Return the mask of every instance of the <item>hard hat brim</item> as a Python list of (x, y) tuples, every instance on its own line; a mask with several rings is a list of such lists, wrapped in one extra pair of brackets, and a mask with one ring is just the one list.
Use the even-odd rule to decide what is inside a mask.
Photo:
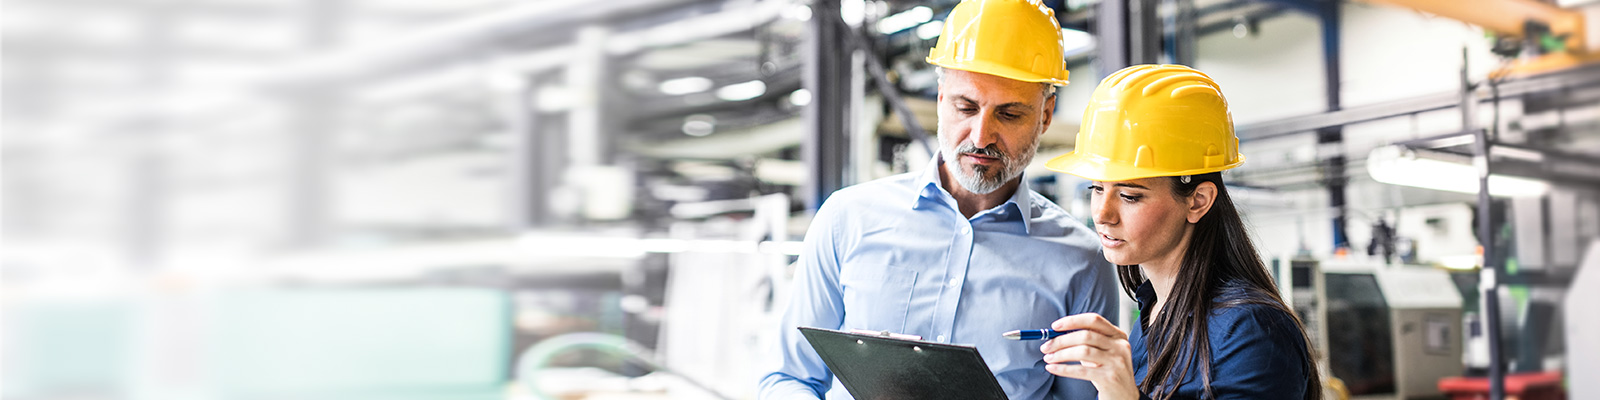
[(1110, 163), (1099, 157), (1080, 154), (1074, 151), (1053, 158), (1045, 163), (1045, 168), (1052, 171), (1070, 174), (1093, 181), (1107, 182), (1116, 181), (1124, 181), (1155, 177), (1196, 175), (1227, 170), (1241, 165), (1246, 159), (1242, 154), (1238, 154), (1235, 162), (1215, 167), (1177, 171), (1163, 170), (1152, 168), (1143, 168)]
[(1000, 64), (981, 60), (973, 60), (957, 62), (951, 60), (937, 59), (933, 56), (929, 56), (924, 60), (931, 64), (945, 68), (985, 74), (1026, 82), (1048, 83), (1057, 86), (1067, 86), (1069, 83), (1068, 79), (1069, 71), (1062, 70), (1060, 78), (1046, 76)]

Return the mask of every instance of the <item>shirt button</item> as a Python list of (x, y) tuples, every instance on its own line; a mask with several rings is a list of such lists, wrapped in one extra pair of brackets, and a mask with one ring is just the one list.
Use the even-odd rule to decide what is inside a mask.
[(963, 234), (969, 234), (971, 231), (971, 227), (969, 226), (963, 226), (961, 232)]
[(953, 287), (958, 285), (959, 283), (957, 279), (953, 278), (948, 281), (949, 286)]
[(946, 338), (945, 335), (938, 335), (936, 341), (941, 342), (945, 342)]

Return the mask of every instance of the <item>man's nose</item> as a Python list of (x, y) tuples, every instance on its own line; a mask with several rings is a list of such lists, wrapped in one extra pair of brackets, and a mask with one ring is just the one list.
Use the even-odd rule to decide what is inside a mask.
[(998, 123), (990, 113), (984, 113), (977, 117), (972, 127), (971, 140), (973, 146), (980, 148), (986, 148), (993, 144), (997, 143), (999, 139)]

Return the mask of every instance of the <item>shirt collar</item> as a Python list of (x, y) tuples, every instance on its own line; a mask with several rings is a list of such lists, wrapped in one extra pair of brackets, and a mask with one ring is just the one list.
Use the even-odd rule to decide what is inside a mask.
[[(912, 199), (910, 207), (914, 209), (918, 207), (926, 201), (945, 202), (955, 209), (954, 198), (943, 189), (939, 170), (944, 163), (942, 154), (935, 154), (921, 173), (917, 181), (919, 189), (916, 198)], [(1007, 218), (1022, 221), (1024, 234), (1030, 231), (1029, 222), (1031, 218), (1031, 189), (1025, 174), (1020, 177), (1019, 184), (1012, 196), (1004, 203), (997, 208), (1009, 214)]]
[(1152, 282), (1146, 280), (1135, 289), (1135, 296), (1136, 300), (1139, 304), (1141, 322), (1146, 319), (1156, 302), (1156, 294), (1154, 290)]

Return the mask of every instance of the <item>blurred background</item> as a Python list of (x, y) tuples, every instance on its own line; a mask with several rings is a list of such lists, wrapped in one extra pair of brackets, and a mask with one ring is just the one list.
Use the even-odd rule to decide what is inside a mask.
[[(3, 53), (3, 256), (0, 260), (0, 398), (15, 399), (754, 399), (757, 360), (767, 356), (809, 216), (834, 189), (927, 166), (935, 128), (936, 77), (925, 59), (953, 0), (3, 0)], [(1484, 398), (1495, 381), (1523, 399), (1600, 399), (1600, 314), (1584, 306), (1600, 298), (1600, 0), (1474, 0), (1048, 0), (1063, 28), (1071, 77), (1026, 180), (1079, 218), (1087, 216), (1086, 182), (1042, 169), (1043, 160), (1071, 150), (1084, 105), (1099, 78), (1132, 63), (1182, 63), (1209, 73), (1226, 92), (1248, 163), (1226, 175), (1261, 251), (1314, 337), (1330, 395), (1360, 398)]]

